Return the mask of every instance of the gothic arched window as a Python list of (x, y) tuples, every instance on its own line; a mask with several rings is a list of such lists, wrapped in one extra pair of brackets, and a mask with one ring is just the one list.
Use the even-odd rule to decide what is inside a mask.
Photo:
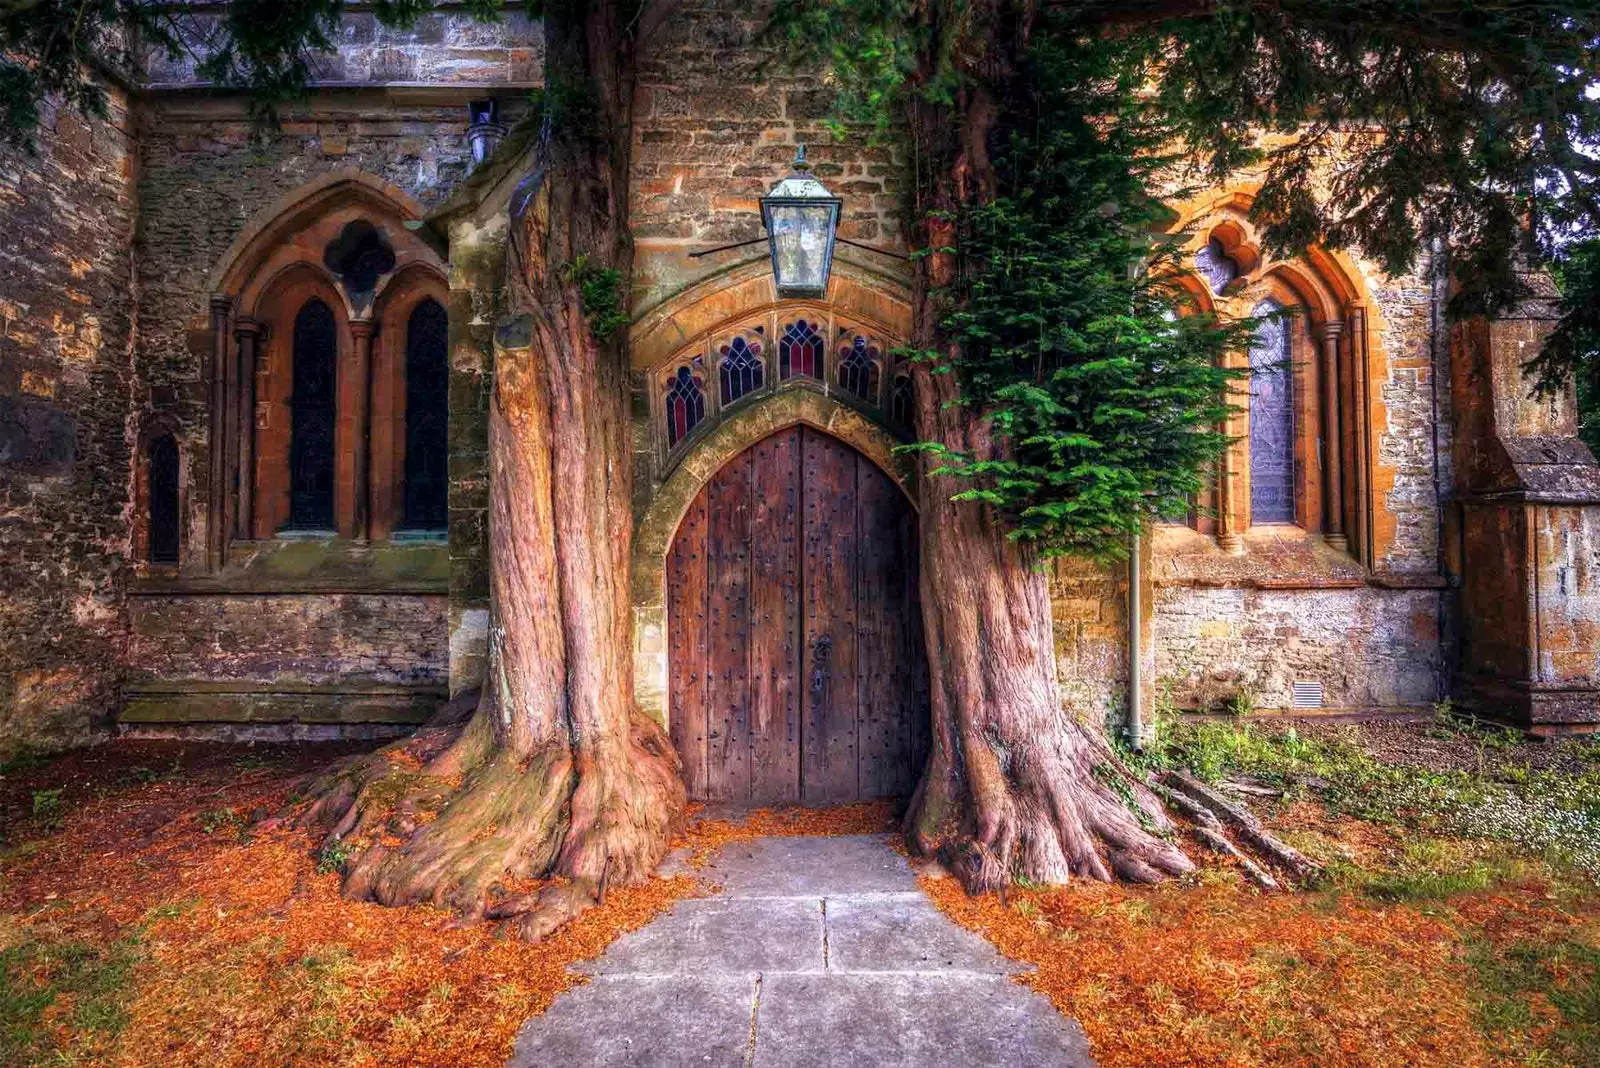
[(180, 547), (179, 454), (176, 441), (171, 433), (163, 433), (149, 440), (147, 448), (148, 478), (148, 561), (154, 563), (178, 563)]
[(337, 330), (333, 313), (326, 303), (315, 297), (302, 306), (294, 322), (292, 345), (291, 441), (290, 446), (290, 528), (320, 530), (334, 527), (334, 463)]
[(818, 324), (800, 319), (786, 325), (779, 343), (779, 379), (786, 379), (797, 376), (823, 378), (823, 340), (817, 331)]
[(870, 403), (876, 403), (879, 389), (879, 350), (863, 336), (856, 334), (852, 343), (841, 347), (836, 371), (837, 383), (841, 388)]
[(916, 412), (915, 404), (916, 398), (914, 380), (910, 372), (903, 372), (895, 375), (890, 398), (890, 415), (893, 422), (902, 428), (914, 429)]
[(675, 373), (667, 379), (664, 398), (669, 448), (685, 440), (705, 416), (704, 395), (701, 382), (688, 365), (679, 367)]
[(1293, 377), (1290, 364), (1290, 322), (1281, 305), (1270, 299), (1259, 304), (1251, 314), (1260, 319), (1250, 351), (1249, 447), (1252, 524), (1295, 522)]
[(447, 527), (448, 501), (448, 425), (447, 316), (444, 308), (432, 298), (421, 301), (409, 316), (405, 345), (405, 447), (403, 520), (405, 527), (416, 530), (439, 530)]
[(740, 335), (721, 347), (720, 378), (720, 399), (724, 406), (762, 388), (764, 381), (764, 363), (761, 357), (761, 345), (760, 341), (750, 342)]

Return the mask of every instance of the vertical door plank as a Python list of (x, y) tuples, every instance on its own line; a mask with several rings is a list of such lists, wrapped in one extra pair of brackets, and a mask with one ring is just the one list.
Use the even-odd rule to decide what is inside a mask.
[(669, 735), (683, 762), (686, 789), (691, 798), (705, 797), (707, 770), (705, 677), (707, 664), (706, 622), (707, 602), (706, 536), (708, 523), (708, 486), (693, 500), (675, 536), (667, 561), (668, 641), (669, 661), (668, 698)]
[(753, 447), (751, 475), (752, 505), (750, 531), (752, 556), (750, 657), (751, 671), (750, 727), (752, 740), (751, 798), (758, 803), (800, 800), (800, 589), (800, 480), (801, 430), (793, 428), (767, 438)]
[(911, 742), (912, 673), (903, 639), (909, 625), (906, 575), (908, 563), (909, 508), (898, 488), (871, 461), (857, 455), (857, 515), (859, 562), (857, 592), (859, 777), (862, 797), (907, 796), (911, 791)]
[(706, 798), (742, 802), (750, 798), (749, 663), (751, 539), (751, 452), (746, 450), (720, 470), (709, 485), (709, 527), (707, 532), (708, 590), (707, 633), (707, 767)]
[(802, 742), (803, 797), (807, 801), (848, 801), (860, 796), (857, 778), (855, 597), (857, 557), (855, 488), (856, 454), (849, 447), (821, 433), (804, 428), (802, 432), (803, 508), (803, 612), (802, 675), (804, 716)]

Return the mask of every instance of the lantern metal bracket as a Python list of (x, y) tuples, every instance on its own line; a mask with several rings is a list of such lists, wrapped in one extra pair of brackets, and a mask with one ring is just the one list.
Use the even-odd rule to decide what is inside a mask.
[[(732, 250), (768, 241), (768, 237), (764, 235), (760, 237), (689, 253), (689, 258), (697, 259), (720, 252)], [(841, 237), (835, 237), (836, 242), (858, 248), (891, 258), (908, 261), (911, 257), (905, 254), (872, 246)]]

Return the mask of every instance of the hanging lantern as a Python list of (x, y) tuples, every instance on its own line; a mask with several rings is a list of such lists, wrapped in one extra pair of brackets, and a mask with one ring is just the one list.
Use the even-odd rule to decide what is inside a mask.
[(810, 173), (803, 143), (798, 149), (793, 173), (781, 181), (760, 201), (763, 221), (767, 230), (777, 291), (780, 298), (806, 297), (819, 298), (826, 295), (842, 201), (832, 194)]
[(499, 121), (497, 99), (472, 100), (469, 104), (470, 123), (467, 132), (467, 138), (474, 166), (480, 165), (492, 155), (495, 149), (507, 134), (507, 127)]

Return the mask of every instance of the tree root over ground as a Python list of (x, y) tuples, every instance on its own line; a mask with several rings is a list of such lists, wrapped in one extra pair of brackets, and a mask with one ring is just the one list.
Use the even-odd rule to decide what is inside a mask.
[(500, 921), (526, 939), (537, 941), (603, 898), (608, 886), (640, 883), (654, 871), (683, 815), (684, 799), (670, 743), (655, 721), (635, 714), (629, 738), (591, 755), (557, 738), (522, 755), (495, 744), (490, 718), (480, 713), (464, 725), (428, 727), (371, 753), (347, 760), (304, 782), (295, 794), (305, 806), (280, 823), (326, 832), (318, 852), (324, 863), (342, 869), (344, 897), (396, 906), (425, 903), (457, 910), (461, 922)]
[(1043, 885), (1064, 883), (1074, 876), (1109, 882), (1154, 883), (1193, 872), (1194, 864), (1177, 842), (1184, 829), (1213, 853), (1231, 859), (1252, 882), (1270, 891), (1310, 881), (1321, 873), (1314, 863), (1269, 833), (1248, 809), (1184, 772), (1166, 772), (1149, 782), (1128, 769), (1098, 740), (1085, 730), (1064, 755), (1040, 749), (1010, 751), (1004, 774), (986, 764), (987, 747), (968, 747), (964, 772), (941, 767), (939, 752), (913, 799), (904, 828), (913, 853), (938, 858), (972, 894), (1004, 889), (1015, 882)]

